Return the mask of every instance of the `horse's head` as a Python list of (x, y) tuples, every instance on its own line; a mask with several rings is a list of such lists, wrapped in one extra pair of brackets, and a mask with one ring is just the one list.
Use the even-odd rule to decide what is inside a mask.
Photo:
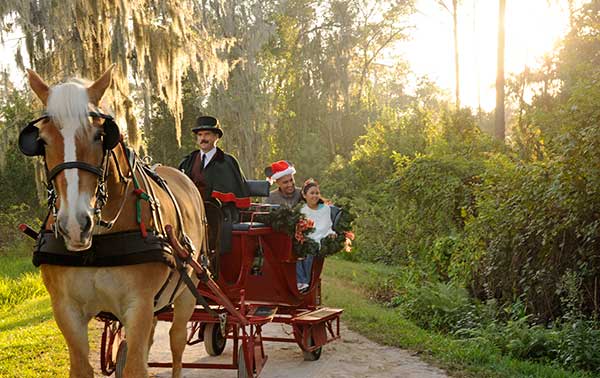
[(32, 89), (45, 106), (46, 112), (44, 116), (30, 123), (22, 131), (19, 137), (19, 147), (24, 154), (31, 156), (39, 155), (44, 157), (47, 169), (47, 178), (50, 190), (49, 205), (55, 212), (55, 230), (64, 238), (67, 249), (74, 251), (87, 250), (91, 245), (95, 216), (105, 202), (104, 184), (106, 160), (110, 150), (116, 146), (120, 137), (119, 130), (112, 118), (100, 112), (97, 106), (111, 82), (113, 65), (98, 79), (88, 87), (76, 82), (69, 82), (49, 88), (34, 71), (28, 70), (29, 83)]

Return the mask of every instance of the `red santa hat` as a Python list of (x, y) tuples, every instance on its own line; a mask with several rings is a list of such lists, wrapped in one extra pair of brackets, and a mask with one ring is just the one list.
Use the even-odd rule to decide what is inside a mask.
[(292, 175), (296, 173), (294, 166), (288, 161), (281, 160), (271, 164), (269, 167), (265, 168), (265, 174), (268, 180), (272, 183), (278, 179), (284, 176), (288, 175)]

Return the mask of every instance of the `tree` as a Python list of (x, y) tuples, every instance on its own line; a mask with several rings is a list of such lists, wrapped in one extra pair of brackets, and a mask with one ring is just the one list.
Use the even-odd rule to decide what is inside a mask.
[[(209, 5), (220, 4), (219, 0), (207, 0), (200, 3), (190, 1), (160, 0), (152, 2), (152, 6), (141, 0), (115, 2), (108, 0), (85, 0), (73, 2), (7, 0), (0, 8), (0, 33), (22, 30), (26, 50), (30, 59), (29, 65), (50, 82), (56, 82), (72, 76), (96, 77), (114, 62), (118, 64), (112, 87), (113, 105), (117, 117), (126, 120), (129, 142), (136, 147), (140, 141), (137, 122), (134, 115), (134, 104), (132, 92), (142, 87), (162, 99), (174, 117), (174, 126), (178, 142), (180, 137), (180, 120), (182, 115), (181, 92), (181, 79), (190, 69), (206, 80), (225, 77), (228, 69), (217, 55), (228, 47), (228, 40), (216, 38), (208, 32), (209, 26), (203, 22)], [(147, 93), (140, 98), (144, 101), (150, 100), (151, 96)], [(149, 112), (149, 105), (143, 109)]]
[(446, 4), (444, 0), (437, 0), (437, 3), (450, 13), (452, 17), (453, 21), (453, 29), (454, 51), (455, 75), (455, 97), (456, 109), (459, 110), (460, 108), (460, 70), (458, 36), (458, 0), (452, 0), (452, 9)]
[(503, 142), (505, 138), (505, 111), (504, 106), (505, 96), (504, 87), (505, 83), (504, 70), (505, 37), (505, 12), (506, 0), (499, 0), (498, 34), (497, 59), (496, 93), (495, 125), (495, 137)]

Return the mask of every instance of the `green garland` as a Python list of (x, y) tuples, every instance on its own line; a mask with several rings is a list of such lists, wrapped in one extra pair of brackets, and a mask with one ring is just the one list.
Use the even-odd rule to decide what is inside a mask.
[(343, 250), (350, 251), (351, 242), (354, 238), (354, 234), (351, 231), (351, 227), (354, 217), (348, 210), (342, 210), (338, 216), (338, 220), (334, 228), (336, 233), (335, 237), (327, 237), (321, 240), (320, 244), (308, 237), (308, 236), (314, 229), (312, 220), (307, 219), (305, 215), (299, 212), (304, 203), (302, 203), (293, 208), (282, 207), (273, 209), (268, 215), (261, 216), (259, 221), (269, 225), (276, 231), (282, 232), (288, 235), (292, 238), (293, 252), (298, 257), (304, 257), (311, 255), (322, 257), (330, 256)]

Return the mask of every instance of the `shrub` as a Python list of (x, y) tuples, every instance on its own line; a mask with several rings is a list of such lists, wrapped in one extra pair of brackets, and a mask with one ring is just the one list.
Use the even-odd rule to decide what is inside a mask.
[(30, 239), (22, 234), (18, 228), (19, 223), (25, 223), (29, 224), (33, 227), (37, 227), (41, 224), (40, 220), (34, 215), (30, 207), (26, 204), (12, 205), (6, 210), (0, 213), (0, 254), (11, 255), (20, 254), (24, 251), (29, 251), (32, 244)]
[(404, 313), (421, 327), (447, 332), (455, 331), (459, 329), (472, 328), (480, 321), (480, 315), (476, 305), (471, 300), (466, 290), (451, 283), (434, 282), (419, 286), (410, 287), (402, 294), (393, 299), (393, 303), (399, 306)]
[(589, 320), (579, 319), (565, 324), (560, 331), (557, 338), (558, 343), (556, 359), (566, 367), (584, 369), (596, 372), (600, 372), (600, 325), (597, 321)]

